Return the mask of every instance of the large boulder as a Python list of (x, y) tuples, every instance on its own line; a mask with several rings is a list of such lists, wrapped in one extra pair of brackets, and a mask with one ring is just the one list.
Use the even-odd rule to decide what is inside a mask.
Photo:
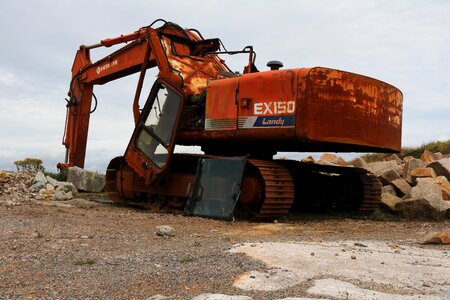
[(382, 187), (382, 193), (387, 193), (391, 194), (395, 196), (397, 196), (397, 194), (393, 186), (391, 185), (387, 185)]
[(398, 196), (402, 197), (407, 196), (409, 196), (411, 192), (411, 187), (408, 183), (407, 181), (402, 178), (397, 178), (399, 179), (395, 179), (389, 183), (394, 187), (394, 188)]
[(424, 168), (427, 166), (426, 163), (419, 159), (411, 158), (413, 159), (408, 160), (405, 165), (403, 175), (402, 177), (410, 184), (412, 184), (414, 183), (411, 174), (412, 171), (418, 168)]
[(105, 179), (102, 175), (92, 172), (83, 169), (78, 167), (69, 167), (68, 170), (67, 181), (72, 183), (79, 190), (90, 192), (100, 192), (104, 190), (105, 184)]
[(435, 182), (439, 185), (441, 189), (441, 193), (444, 200), (450, 201), (450, 183), (446, 177), (442, 176), (439, 176), (435, 178)]
[(382, 193), (381, 202), (381, 206), (386, 209), (392, 211), (396, 211), (396, 205), (400, 203), (406, 201), (390, 193)]
[(430, 163), (435, 161), (439, 159), (439, 156), (432, 152), (428, 150), (424, 150), (424, 151), (421, 156), (420, 159), (426, 163)]
[(356, 158), (351, 162), (353, 166), (361, 168), (364, 168), (367, 164), (367, 163), (363, 158), (359, 157)]
[(383, 186), (389, 185), (391, 182), (397, 179), (401, 179), (400, 175), (398, 174), (396, 170), (390, 169), (389, 169), (385, 171), (379, 176), (378, 175), (378, 179), (382, 182)]
[(394, 160), (391, 160), (387, 161), (383, 161), (368, 163), (363, 167), (368, 170), (377, 176), (381, 176), (385, 171), (390, 170), (396, 170), (398, 166), (397, 162)]
[(346, 162), (340, 157), (334, 154), (326, 153), (324, 153), (320, 158), (319, 162), (323, 162), (326, 164), (330, 163), (336, 165), (342, 165), (340, 166), (346, 165)]
[(427, 219), (440, 220), (446, 217), (450, 217), (450, 204), (446, 201), (441, 200), (441, 202), (433, 202), (426, 198), (411, 198), (398, 203), (395, 206), (395, 211), (399, 212), (402, 216), (408, 219)]
[(443, 158), (428, 164), (428, 167), (433, 168), (437, 176), (445, 176), (449, 181), (450, 179), (450, 158)]
[(443, 200), (440, 187), (437, 183), (419, 182), (411, 191), (411, 198), (396, 204), (394, 209), (406, 218), (411, 219), (441, 219), (450, 216), (450, 203)]

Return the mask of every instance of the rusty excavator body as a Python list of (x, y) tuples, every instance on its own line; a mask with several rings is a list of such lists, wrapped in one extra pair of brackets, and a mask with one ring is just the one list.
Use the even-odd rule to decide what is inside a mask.
[[(274, 160), (273, 156), (279, 151), (290, 152), (397, 152), (401, 149), (402, 93), (393, 86), (372, 78), (348, 72), (321, 67), (292, 69), (280, 69), (282, 63), (275, 61), (268, 63), (270, 71), (259, 72), (255, 65), (256, 54), (250, 45), (239, 51), (227, 51), (219, 39), (205, 39), (196, 29), (184, 29), (174, 23), (159, 20), (130, 34), (103, 40), (99, 44), (79, 47), (73, 65), (63, 142), (67, 152), (65, 163), (58, 164), (59, 170), (73, 166), (84, 167), (94, 85), (102, 84), (135, 73), (140, 73), (132, 109), (135, 123), (135, 129), (123, 156), (112, 159), (106, 171), (106, 189), (110, 198), (121, 203), (147, 206), (155, 203), (185, 210), (187, 214), (219, 218), (232, 218), (236, 210), (258, 219), (275, 218), (291, 211), (340, 209), (370, 213), (379, 205), (382, 186), (375, 176), (364, 169), (341, 166), (311, 164), (290, 160)], [(248, 53), (248, 60), (242, 74), (232, 72), (218, 54)], [(160, 71), (143, 108), (138, 107), (147, 70), (156, 67)], [(99, 47), (109, 47), (121, 43), (128, 44), (94, 63), (90, 59), (90, 50)], [(175, 145), (200, 145), (204, 155), (174, 153)], [(152, 27), (158, 22), (163, 24), (159, 27)]]

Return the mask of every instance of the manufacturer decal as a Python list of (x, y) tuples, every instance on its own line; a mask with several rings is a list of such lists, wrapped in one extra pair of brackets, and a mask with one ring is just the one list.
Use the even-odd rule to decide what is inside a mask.
[(263, 128), (270, 127), (274, 128), (287, 127), (295, 127), (295, 115), (284, 115), (282, 116), (257, 116), (243, 117), (239, 117), (238, 122), (238, 128)]
[(96, 70), (96, 73), (99, 74), (104, 71), (110, 68), (111, 67), (118, 65), (118, 60), (116, 59), (109, 63), (107, 63), (102, 66), (98, 66)]
[(274, 115), (288, 113), (294, 113), (295, 111), (295, 101), (276, 101), (272, 102), (268, 102), (256, 103), (254, 105), (254, 115)]

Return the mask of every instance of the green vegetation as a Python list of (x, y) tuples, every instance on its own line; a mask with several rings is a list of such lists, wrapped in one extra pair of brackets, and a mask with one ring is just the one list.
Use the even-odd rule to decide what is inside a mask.
[(59, 172), (55, 173), (48, 171), (46, 171), (43, 165), (43, 161), (41, 159), (35, 158), (26, 158), (23, 160), (19, 160), (14, 162), (18, 172), (23, 172), (32, 173), (43, 172), (44, 174), (49, 176), (59, 181), (67, 181), (67, 170), (63, 170)]
[(37, 158), (25, 158), (24, 160), (20, 160), (13, 162), (16, 166), (18, 172), (30, 172), (35, 173), (40, 171), (44, 171), (44, 167), (42, 165), (42, 160)]
[[(445, 155), (450, 153), (450, 140), (440, 142), (440, 141), (423, 144), (419, 147), (409, 147), (403, 148), (401, 152), (397, 155), (401, 158), (408, 156), (412, 156), (416, 158), (420, 158), (424, 150), (428, 150), (434, 153), (439, 152)], [(380, 161), (387, 158), (393, 154), (387, 153), (376, 153), (372, 154), (363, 155), (362, 157), (365, 161), (370, 162)]]

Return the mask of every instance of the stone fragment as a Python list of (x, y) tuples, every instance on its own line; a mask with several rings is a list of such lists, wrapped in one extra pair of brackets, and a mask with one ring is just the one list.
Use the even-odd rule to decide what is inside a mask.
[(426, 163), (430, 163), (434, 161), (438, 160), (438, 156), (436, 155), (432, 152), (428, 150), (424, 150), (424, 151), (419, 159)]
[(156, 234), (159, 236), (174, 236), (175, 234), (175, 229), (167, 225), (156, 226)]
[(433, 182), (434, 183), (421, 182), (411, 189), (411, 197), (414, 198), (426, 198), (434, 202), (438, 202), (443, 200), (440, 187), (437, 183)]
[(67, 181), (72, 183), (77, 189), (89, 192), (100, 192), (104, 189), (105, 183), (105, 177), (99, 174), (82, 169), (78, 167), (69, 167), (68, 172)]
[(395, 161), (389, 160), (391, 161), (383, 161), (368, 163), (363, 167), (368, 170), (377, 176), (383, 175), (382, 174), (382, 173), (388, 170), (392, 170), (396, 168), (398, 165)]
[(41, 189), (36, 197), (37, 199), (42, 200), (49, 200), (53, 199), (55, 192), (54, 190), (48, 190), (44, 188), (42, 189)]
[(400, 175), (394, 170), (393, 169), (389, 169), (385, 171), (377, 178), (382, 182), (383, 186), (388, 185), (393, 181), (397, 179), (401, 179)]
[(37, 192), (44, 188), (45, 188), (45, 183), (41, 181), (39, 181), (35, 183), (28, 188), (28, 191), (33, 192)]
[(395, 206), (399, 203), (403, 202), (404, 200), (396, 196), (389, 193), (382, 193), (381, 202), (381, 206), (386, 209), (392, 211), (396, 211), (396, 210)]
[(58, 182), (58, 186), (56, 187), (56, 191), (63, 191), (66, 193), (71, 192), (73, 196), (77, 195), (78, 192), (76, 187), (70, 182)]
[(56, 190), (54, 194), (54, 200), (59, 201), (64, 201), (69, 200), (73, 198), (72, 192), (71, 191), (67, 192), (67, 193), (62, 190)]
[(444, 159), (440, 159), (429, 164), (428, 167), (433, 168), (437, 176), (445, 176), (449, 181), (450, 179), (450, 158), (442, 158)]
[(389, 183), (394, 187), (394, 188), (398, 196), (402, 197), (407, 196), (409, 196), (411, 192), (411, 186), (402, 178), (397, 178), (399, 179), (395, 179)]
[(393, 186), (391, 185), (387, 185), (382, 187), (382, 193), (387, 193), (392, 195), (397, 196), (397, 194)]
[(420, 240), (419, 243), (422, 244), (450, 244), (450, 236), (448, 233), (441, 231), (437, 231), (433, 232), (429, 232), (424, 235)]
[(367, 163), (363, 158), (359, 157), (355, 158), (352, 162), (352, 163), (355, 167), (364, 168), (367, 164)]
[(450, 201), (450, 183), (446, 177), (442, 176), (439, 176), (435, 178), (435, 183), (436, 183), (440, 186), (443, 199), (449, 201)]
[(47, 182), (53, 185), (54, 187), (58, 186), (58, 181), (55, 179), (47, 175), (46, 178)]
[(411, 172), (415, 169), (420, 168), (424, 168), (426, 167), (426, 163), (421, 160), (413, 158), (406, 162), (404, 169), (403, 176), (402, 176), (409, 184), (413, 184), (413, 180), (411, 176)]
[(337, 165), (346, 165), (345, 159), (344, 161), (341, 157), (340, 157), (334, 154), (326, 153), (324, 153), (320, 158), (321, 161)]
[(433, 183), (421, 182), (411, 190), (411, 199), (407, 199), (395, 205), (395, 210), (399, 211), (403, 216), (409, 219), (434, 219), (439, 220), (450, 214), (450, 203), (443, 200), (440, 187), (437, 183)]
[(413, 159), (415, 158), (412, 156), (407, 156), (403, 158), (403, 162), (406, 163), (407, 163)]
[(46, 189), (49, 190), (54, 190), (55, 189), (54, 185), (53, 185), (49, 183), (48, 182), (45, 186)]
[(408, 219), (427, 219), (440, 220), (444, 218), (449, 216), (450, 205), (445, 201), (441, 200), (440, 203), (437, 203), (425, 198), (413, 198), (411, 199), (407, 199), (395, 205), (395, 210), (399, 212), (402, 216)]
[(392, 154), (391, 156), (386, 159), (386, 160), (390, 160), (398, 162), (396, 163), (398, 164), (402, 164), (403, 162), (403, 160), (396, 154)]
[(430, 177), (435, 178), (436, 176), (434, 169), (427, 167), (425, 168), (417, 168), (413, 170), (412, 170), (410, 174), (413, 179), (414, 180), (419, 177)]
[(309, 163), (315, 163), (315, 161), (313, 157), (311, 156), (309, 156), (301, 160), (302, 162)]
[(42, 182), (44, 184), (48, 183), (47, 182), (46, 176), (41, 172), (37, 172), (33, 181), (33, 184), (38, 182)]
[(437, 158), (437, 160), (444, 158), (444, 156), (441, 152), (437, 152), (435, 153), (434, 153)]

